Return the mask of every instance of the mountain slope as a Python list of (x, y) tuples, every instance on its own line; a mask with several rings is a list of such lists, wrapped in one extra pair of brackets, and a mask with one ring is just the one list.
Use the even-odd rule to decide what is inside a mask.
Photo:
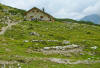
[[(99, 68), (100, 66), (100, 26), (91, 25), (87, 24), (82, 24), (85, 22), (81, 21), (77, 21), (70, 19), (57, 19), (57, 21), (53, 22), (48, 22), (40, 21), (41, 22), (34, 21), (23, 21), (21, 20), (25, 19), (23, 17), (24, 10), (21, 10), (7, 6), (0, 4), (0, 24), (1, 28), (3, 27), (7, 27), (6, 30), (4, 30), (2, 35), (0, 35), (0, 68), (23, 68), (67, 68), (90, 68), (91, 65), (91, 68)], [(18, 21), (22, 21), (23, 22), (21, 22), (16, 24), (16, 22), (20, 22)], [(63, 23), (63, 21), (65, 22), (67, 23)], [(88, 23), (90, 22), (86, 22), (84, 23)], [(10, 25), (8, 24), (11, 23)], [(2, 31), (1, 32), (2, 34)]]
[[(19, 9), (8, 6), (6, 6), (2, 4), (0, 4), (0, 31), (2, 31), (3, 33), (3, 31), (6, 27), (12, 23), (18, 22), (24, 19), (23, 16), (24, 18), (24, 12), (26, 11)], [(0, 34), (1, 34), (1, 33), (0, 32)]]
[(95, 23), (96, 24), (100, 24), (100, 16), (95, 14), (91, 14), (93, 15), (86, 16), (80, 20), (86, 21), (90, 21)]
[[(89, 25), (85, 24), (71, 23), (51, 22), (34, 22), (24, 21), (26, 22), (22, 22), (16, 25), (12, 26), (12, 28), (8, 29), (3, 36), (0, 36), (0, 58), (3, 60), (13, 61), (17, 61), (22, 67), (23, 68), (27, 68), (26, 64), (30, 65), (29, 66), (29, 68), (33, 68), (35, 65), (35, 68), (42, 68), (46, 68), (41, 65), (43, 64), (47, 65), (48, 68), (57, 68), (58, 66), (62, 68), (64, 68), (63, 65), (66, 66), (66, 64), (70, 64), (65, 61), (66, 60), (73, 64), (71, 65), (67, 66), (70, 68), (72, 65), (73, 67), (74, 68), (82, 68), (81, 65), (83, 65), (83, 67), (89, 67), (83, 64), (87, 63), (91, 63), (92, 60), (94, 60), (94, 62), (95, 64), (91, 64), (94, 65), (90, 68), (98, 68), (100, 65), (97, 63), (95, 63), (96, 62), (100, 60), (99, 55), (100, 57), (100, 28), (99, 26)], [(55, 64), (55, 67), (51, 66), (51, 64)], [(76, 62), (78, 62), (79, 61), (83, 63), (81, 64)], [(72, 63), (77, 63), (77, 65), (75, 65)], [(71, 46), (75, 46), (74, 48)], [(86, 59), (90, 59), (89, 61)], [(62, 62), (64, 62), (63, 64), (62, 66)], [(59, 64), (59, 65), (57, 64), (58, 62)], [(87, 62), (84, 61), (86, 60)], [(66, 48), (67, 47), (69, 48)], [(66, 49), (63, 49), (64, 48)], [(52, 60), (53, 59), (55, 60)]]

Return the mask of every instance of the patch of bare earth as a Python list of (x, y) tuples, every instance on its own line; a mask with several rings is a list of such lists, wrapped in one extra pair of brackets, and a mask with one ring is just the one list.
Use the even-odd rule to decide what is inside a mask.
[(78, 45), (68, 45), (66, 46), (62, 46), (48, 47), (43, 47), (45, 48), (41, 49), (41, 53), (42, 52), (45, 54), (58, 54), (68, 56), (70, 57), (71, 56), (74, 54), (75, 55), (77, 55), (83, 52), (83, 48)]
[(91, 64), (96, 63), (100, 63), (100, 60), (80, 60), (74, 61), (70, 59), (64, 59), (54, 58), (50, 58), (47, 60), (51, 60), (49, 61), (58, 63), (67, 64)]

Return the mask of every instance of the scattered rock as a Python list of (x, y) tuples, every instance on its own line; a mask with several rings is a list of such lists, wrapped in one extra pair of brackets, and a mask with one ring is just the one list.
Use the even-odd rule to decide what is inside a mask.
[(38, 40), (33, 40), (30, 42), (41, 42)]
[(65, 47), (70, 48), (78, 48), (79, 46), (80, 45), (71, 44), (73, 45), (68, 45)]
[(11, 50), (7, 48), (6, 47), (5, 51), (10, 52), (11, 52)]
[(36, 32), (31, 32), (30, 34), (32, 35), (39, 36), (41, 36)]
[(68, 59), (65, 60), (61, 59), (53, 58), (48, 59), (53, 62), (66, 64), (71, 64)]
[(6, 61), (0, 60), (0, 64), (16, 64), (18, 62), (16, 61)]
[(42, 49), (40, 51), (47, 55), (50, 54), (58, 54), (63, 55), (68, 57), (72, 57), (70, 56), (75, 55), (76, 56), (81, 55), (79, 54), (83, 52), (83, 48), (78, 45), (76, 45), (72, 44), (74, 45), (61, 46), (47, 47), (45, 47)]
[(58, 42), (58, 40), (46, 40), (49, 42)]
[(30, 42), (58, 42), (58, 40), (33, 40)]
[(24, 40), (25, 43), (30, 42), (28, 40)]
[(91, 64), (96, 63), (100, 63), (100, 60), (94, 60), (96, 61), (88, 60), (81, 60), (73, 61), (69, 59), (63, 59), (53, 58), (49, 58), (50, 61), (58, 63), (69, 64)]
[(51, 48), (49, 47), (44, 47), (44, 50), (49, 50)]
[(73, 48), (78, 48), (80, 46), (78, 45), (73, 44), (71, 45), (64, 46), (60, 46), (48, 47), (44, 47), (44, 49), (45, 49), (48, 50), (46, 49), (57, 50), (66, 50), (68, 48), (72, 49)]
[(97, 46), (93, 46), (95, 47), (91, 47), (91, 49), (95, 49), (94, 50), (98, 48)]
[(61, 43), (64, 44), (69, 44), (70, 42), (65, 40)]

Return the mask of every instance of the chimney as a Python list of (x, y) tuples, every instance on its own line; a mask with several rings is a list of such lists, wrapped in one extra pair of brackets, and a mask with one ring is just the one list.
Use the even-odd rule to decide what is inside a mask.
[(45, 9), (43, 7), (42, 11), (45, 12)]

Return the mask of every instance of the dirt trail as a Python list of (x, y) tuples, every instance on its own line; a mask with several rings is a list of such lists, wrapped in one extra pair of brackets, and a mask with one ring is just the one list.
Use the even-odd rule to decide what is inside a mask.
[(47, 60), (51, 60), (49, 61), (54, 62), (64, 64), (91, 64), (96, 63), (100, 63), (100, 60), (80, 60), (74, 61), (70, 59), (66, 59), (54, 58), (50, 58)]
[(16, 61), (6, 61), (0, 60), (0, 64), (14, 64), (18, 62)]
[(19, 22), (16, 22), (12, 23), (8, 23), (8, 26), (4, 27), (2, 27), (0, 34), (1, 35), (5, 33), (5, 31), (9, 28), (11, 28), (11, 26), (15, 25)]

